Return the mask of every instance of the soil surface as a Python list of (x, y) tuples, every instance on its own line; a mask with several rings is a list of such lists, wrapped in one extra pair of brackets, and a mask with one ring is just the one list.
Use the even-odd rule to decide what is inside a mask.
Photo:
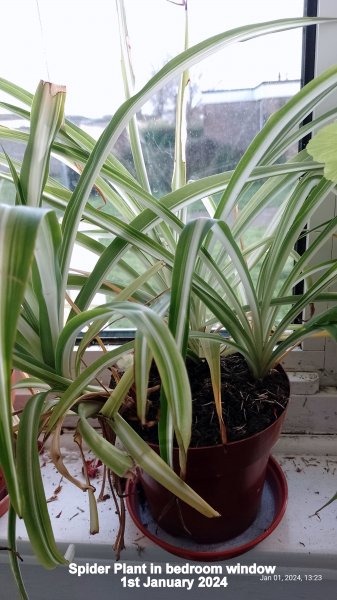
[[(223, 420), (226, 426), (228, 441), (236, 441), (250, 436), (264, 429), (280, 416), (287, 404), (289, 396), (289, 384), (284, 372), (274, 369), (262, 380), (255, 380), (250, 373), (244, 358), (238, 353), (221, 359), (221, 373), (222, 388), (221, 392)], [(187, 365), (192, 391), (193, 407), (192, 447), (215, 445), (221, 443), (219, 424), (215, 407), (210, 375), (207, 361), (203, 360), (196, 363), (188, 361)], [(146, 427), (141, 426), (136, 417), (132, 408), (126, 409), (123, 415), (141, 435), (147, 442), (158, 443), (157, 424), (160, 412), (159, 401), (159, 393), (156, 389), (149, 393), (148, 423)], [(160, 381), (155, 369), (151, 370), (150, 387), (159, 387)]]

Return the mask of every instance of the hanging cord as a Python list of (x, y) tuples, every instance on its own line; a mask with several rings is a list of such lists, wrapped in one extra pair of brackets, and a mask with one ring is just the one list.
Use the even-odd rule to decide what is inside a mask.
[(50, 83), (50, 76), (48, 64), (48, 60), (46, 47), (44, 35), (43, 30), (42, 22), (39, 4), (39, 0), (35, 0), (37, 9), (38, 16), (40, 27), (41, 38), (42, 46), (42, 50), (45, 62), (46, 71), (48, 80)]

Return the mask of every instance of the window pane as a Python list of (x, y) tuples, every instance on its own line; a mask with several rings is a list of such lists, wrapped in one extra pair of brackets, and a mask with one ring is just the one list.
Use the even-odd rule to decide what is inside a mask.
[[(2, 12), (5, 22), (15, 22), (17, 44), (13, 45), (12, 28), (4, 26), (0, 42), (2, 53), (6, 58), (2, 65), (2, 76), (33, 92), (40, 78), (67, 85), (66, 111), (71, 121), (97, 139), (124, 98), (115, 4), (113, 0), (82, 0), (80, 8), (77, 0), (6, 0)], [(230, 46), (191, 69), (187, 116), (188, 134), (186, 151), (188, 180), (194, 179), (232, 169), (252, 139), (271, 114), (299, 89), (301, 74), (301, 50), (302, 30), (298, 29)], [(169, 59), (184, 48), (184, 8), (166, 0), (125, 0), (132, 60), (137, 90)], [(178, 81), (172, 81), (146, 104), (138, 116), (139, 125), (152, 192), (157, 198), (171, 190), (175, 132), (175, 109)], [(303, 0), (262, 1), (238, 0), (227, 2), (215, 0), (189, 0), (189, 45), (222, 31), (249, 23), (303, 15)], [(52, 161), (51, 174), (72, 190), (80, 175), (63, 163)], [(123, 132), (114, 149), (118, 157), (131, 172), (135, 174), (127, 133)], [(90, 270), (97, 260), (97, 256), (77, 246), (71, 266), (79, 270)], [(248, 241), (253, 241), (270, 220), (276, 207), (271, 206), (256, 222)], [(94, 189), (90, 200), (94, 206), (121, 217), (117, 208), (105, 202)], [(6, 109), (0, 108), (0, 121), (8, 127), (26, 127), (27, 123), (13, 118)], [(22, 159), (24, 145), (5, 141), (3, 145), (12, 158)], [(123, 285), (128, 281), (124, 272), (115, 270), (114, 281)], [(86, 232), (105, 245), (108, 240), (90, 227)], [(189, 217), (204, 214), (202, 202), (189, 211)], [(135, 257), (133, 266), (137, 274), (146, 268)], [(8, 198), (13, 198), (13, 190), (8, 182), (0, 180), (0, 185), (8, 188)], [(104, 296), (97, 294), (96, 303), (104, 302)], [(1, 101), (8, 99), (1, 93)]]

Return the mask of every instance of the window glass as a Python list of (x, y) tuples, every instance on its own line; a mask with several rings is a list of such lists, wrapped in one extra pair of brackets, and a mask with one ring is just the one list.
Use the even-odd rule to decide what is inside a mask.
[[(0, 41), (2, 60), (1, 76), (33, 92), (40, 78), (67, 85), (66, 112), (69, 119), (97, 139), (124, 98), (120, 61), (119, 38), (115, 2), (110, 0), (19, 0), (6, 0), (2, 12), (4, 26)], [(300, 88), (302, 29), (297, 29), (230, 46), (191, 69), (187, 117), (188, 134), (186, 151), (188, 180), (221, 172), (233, 168), (249, 143), (270, 115)], [(179, 1), (157, 0), (125, 0), (131, 56), (137, 90), (169, 59), (184, 48), (184, 8)], [(146, 104), (138, 115), (138, 120), (152, 192), (157, 198), (170, 191), (173, 167), (175, 110), (178, 82), (172, 81)], [(286, 0), (271, 2), (267, 0), (234, 0), (230, 2), (214, 0), (188, 0), (189, 24), (189, 45), (227, 29), (250, 23), (303, 15), (303, 0)], [(79, 175), (62, 163), (53, 161), (51, 167), (51, 174), (72, 189)], [(128, 137), (125, 131), (116, 144), (117, 157), (134, 173)], [(78, 247), (73, 258), (73, 268), (91, 270), (98, 257)], [(254, 241), (277, 208), (271, 206), (257, 221), (248, 241)], [(0, 107), (0, 123), (10, 127), (28, 127), (26, 123), (15, 118), (5, 109)], [(22, 159), (24, 145), (4, 141), (3, 145), (11, 157)], [(98, 193), (93, 189), (92, 200), (95, 206), (119, 215), (114, 207), (105, 205)], [(190, 213), (189, 217), (203, 214), (204, 209), (201, 201)], [(9, 198), (13, 191), (7, 181), (0, 182), (8, 188)], [(91, 227), (89, 233), (106, 243)], [(12, 39), (15, 23), (15, 45)], [(6, 101), (5, 95), (1, 94), (1, 100)]]

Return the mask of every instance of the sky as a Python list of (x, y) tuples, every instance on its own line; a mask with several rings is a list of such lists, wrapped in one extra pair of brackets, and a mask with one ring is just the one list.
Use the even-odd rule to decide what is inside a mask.
[[(3, 25), (0, 40), (1, 61), (0, 76), (10, 80), (33, 92), (41, 78), (67, 86), (66, 114), (70, 115), (79, 114), (90, 117), (97, 117), (113, 113), (124, 99), (120, 67), (120, 55), (115, 0), (3, 0), (1, 11)], [(265, 80), (300, 78), (301, 29), (230, 46), (192, 69), (191, 77), (197, 80), (202, 89), (227, 89), (252, 87)], [(165, 60), (183, 49), (184, 23), (184, 10), (167, 0), (125, 0), (133, 63), (136, 76), (136, 87), (140, 88)], [(304, 0), (189, 0), (189, 36), (191, 45), (209, 36), (242, 24), (284, 17), (301, 16)], [(0, 93), (0, 100), (7, 99)]]

